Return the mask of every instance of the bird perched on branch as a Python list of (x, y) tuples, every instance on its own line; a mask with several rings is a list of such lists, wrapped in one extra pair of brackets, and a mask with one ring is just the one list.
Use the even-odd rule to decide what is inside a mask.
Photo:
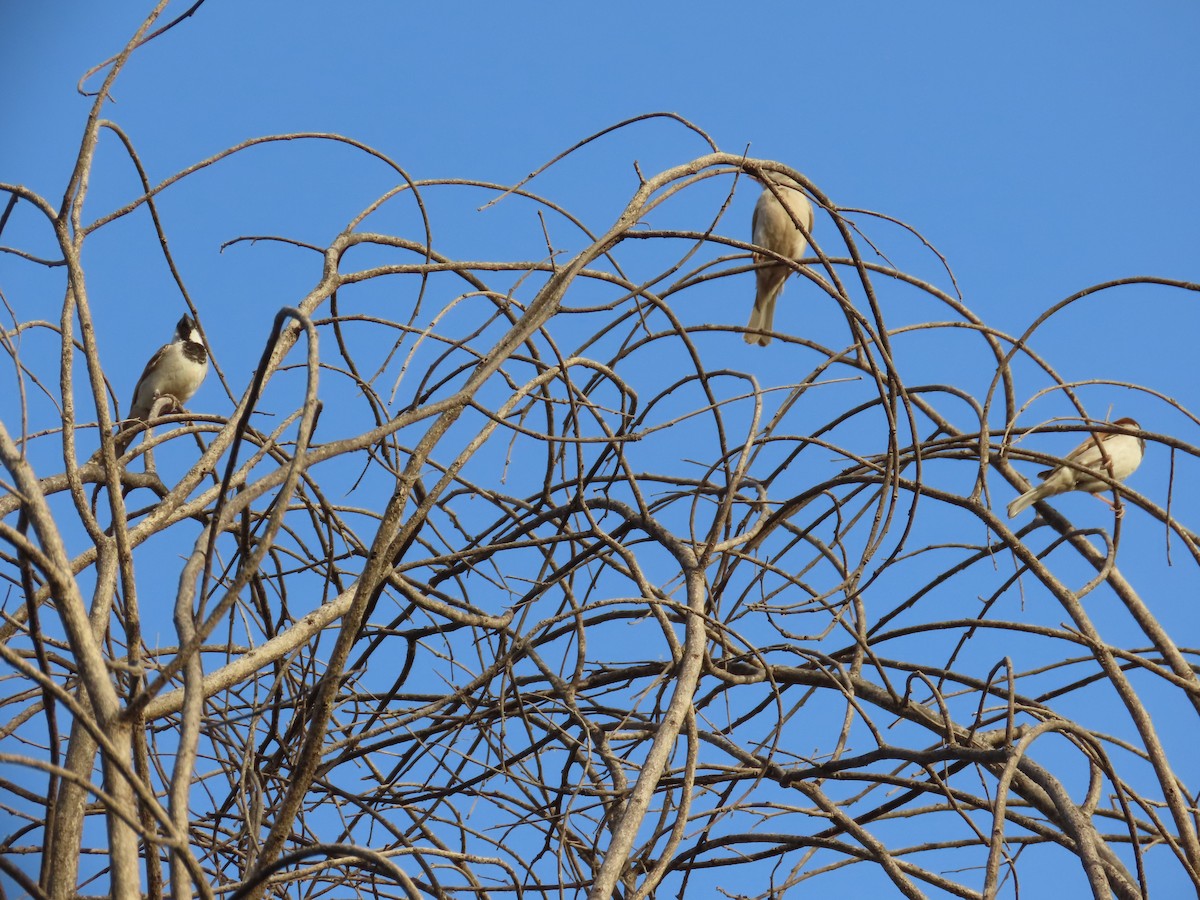
[[(763, 175), (771, 184), (764, 182), (764, 190), (757, 202), (752, 219), (752, 243), (790, 259), (798, 259), (803, 256), (808, 242), (805, 234), (811, 234), (814, 223), (814, 208), (797, 183), (782, 173), (768, 172)], [(756, 299), (744, 338), (747, 343), (765, 346), (769, 344), (777, 299), (791, 270), (787, 265), (776, 262), (756, 268)], [(770, 262), (770, 257), (755, 252), (753, 260), (757, 263)], [(770, 185), (780, 194), (777, 198)], [(804, 231), (797, 227), (796, 222), (803, 226)]]
[[(185, 314), (178, 322), (171, 342), (161, 347), (150, 359), (136, 385), (127, 420), (120, 424), (126, 430), (137, 421), (147, 420), (160, 397), (171, 400), (166, 412), (182, 411), (182, 405), (193, 396), (206, 376), (208, 368), (208, 354), (195, 321)], [(117, 455), (121, 456), (132, 440), (134, 434), (119, 434), (117, 440)]]
[[(1072, 491), (1085, 491), (1095, 495), (1112, 487), (1108, 481), (1075, 467), (1080, 466), (1106, 474), (1114, 481), (1123, 481), (1137, 469), (1144, 455), (1145, 441), (1139, 434), (1094, 433), (1068, 454), (1063, 465), (1039, 473), (1042, 483), (1020, 495), (1007, 506), (1008, 517), (1012, 519), (1036, 501)], [(1117, 427), (1138, 431), (1141, 425), (1133, 419), (1126, 417), (1111, 423)]]

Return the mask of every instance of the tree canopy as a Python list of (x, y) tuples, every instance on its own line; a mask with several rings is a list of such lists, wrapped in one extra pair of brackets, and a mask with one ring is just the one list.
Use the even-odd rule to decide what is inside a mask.
[[(1155, 883), (1200, 887), (1194, 740), (1200, 693), (1195, 653), (1163, 606), (1185, 602), (1200, 559), (1193, 517), (1197, 421), (1171, 384), (1116, 383), (1102, 363), (1085, 380), (1061, 375), (1044, 334), (1081, 320), (1102, 349), (1120, 333), (1111, 295), (1148, 303), (1192, 300), (1197, 284), (1146, 275), (1082, 287), (1015, 334), (988, 324), (959, 289), (948, 264), (918, 230), (882, 213), (843, 207), (792, 163), (727, 152), (682, 116), (655, 116), (706, 148), (674, 166), (598, 186), (614, 205), (607, 219), (577, 215), (538, 184), (652, 117), (619, 122), (547, 161), (517, 185), (418, 177), (354, 135), (291, 133), (252, 138), (155, 180), (108, 103), (123, 66), (163, 24), (152, 19), (104, 69), (61, 202), (16, 183), (1, 183), (0, 251), (52, 280), (63, 299), (49, 319), (44, 298), (7, 295), (5, 415), (0, 424), (0, 571), (8, 587), (0, 650), (5, 666), (0, 872), (32, 896), (292, 896), (519, 897), (782, 896), (804, 884), (871, 886), (909, 896), (1017, 896), (1029, 857), (1047, 859), (1097, 896), (1144, 897)], [(171, 236), (192, 205), (228, 202), (188, 187), (242, 160), (336, 144), (346, 166), (387, 167), (392, 185), (317, 242), (291, 234), (228, 234), (222, 250), (313, 273), (306, 291), (285, 308), (207, 316)], [(179, 291), (163, 305), (196, 316), (213, 357), (207, 385), (186, 410), (154, 417), (119, 457), (114, 437), (130, 397), (106, 378), (106, 360), (156, 347), (147, 321), (106, 342), (116, 311), (92, 293), (93, 248), (167, 265)], [(1108, 478), (1111, 509), (1085, 495), (1054, 498), (1010, 521), (1004, 505), (1075, 445), (1131, 413), (1145, 424), (1146, 459), (1173, 476), (1161, 496)], [(744, 209), (770, 171), (802, 184), (817, 214), (804, 259), (755, 259)], [(770, 349), (743, 346), (755, 266), (785, 263), (791, 270)], [(96, 202), (100, 153), (119, 154), (141, 185), (127, 201)], [(464, 241), (440, 224), (464, 206), (483, 210), (505, 246)], [(259, 344), (258, 364), (223, 351), (237, 333)], [(123, 252), (108, 236), (139, 220), (144, 240)], [(786, 378), (758, 371), (764, 353), (787, 354)]]

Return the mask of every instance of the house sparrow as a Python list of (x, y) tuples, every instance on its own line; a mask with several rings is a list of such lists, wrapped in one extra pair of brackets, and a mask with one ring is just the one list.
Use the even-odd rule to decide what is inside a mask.
[[(807, 239), (793, 220), (800, 222), (810, 235), (814, 224), (814, 213), (811, 203), (794, 181), (787, 176), (773, 172), (764, 174), (776, 187), (784, 203), (779, 201), (769, 187), (765, 187), (757, 202), (752, 219), (752, 243), (790, 259), (800, 259), (807, 246)], [(747, 343), (765, 346), (770, 343), (776, 302), (791, 269), (785, 265), (777, 263), (760, 267), (755, 270), (756, 282), (756, 299), (744, 338)], [(753, 259), (759, 264), (770, 258), (756, 253)]]
[[(208, 355), (195, 321), (186, 314), (178, 322), (171, 343), (162, 346), (150, 359), (136, 385), (127, 420), (120, 425), (125, 430), (136, 422), (146, 420), (160, 397), (169, 397), (173, 403), (166, 411), (175, 412), (182, 410), (182, 404), (191, 398), (205, 378), (208, 367)], [(122, 455), (132, 439), (133, 434), (117, 436), (117, 456)]]
[[(1113, 481), (1123, 481), (1137, 469), (1143, 459), (1145, 440), (1138, 435), (1107, 433), (1094, 434), (1070, 452), (1064, 460), (1090, 469), (1108, 473)], [(1009, 504), (1007, 510), (1009, 518), (1013, 518), (1033, 503), (1043, 499), (1076, 490), (1097, 494), (1112, 487), (1108, 482), (1068, 465), (1061, 465), (1056, 468), (1039, 473), (1042, 483), (1022, 494)], [(1140, 430), (1140, 424), (1127, 416), (1116, 421), (1113, 425), (1132, 430)], [(1100, 448), (1103, 444), (1103, 455)]]

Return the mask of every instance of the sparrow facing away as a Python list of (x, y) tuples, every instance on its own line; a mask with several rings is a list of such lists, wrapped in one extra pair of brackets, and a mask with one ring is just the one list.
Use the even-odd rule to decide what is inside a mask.
[[(120, 425), (126, 429), (136, 421), (148, 418), (157, 400), (162, 397), (169, 397), (173, 402), (166, 412), (179, 412), (184, 402), (192, 397), (206, 376), (208, 367), (208, 355), (195, 321), (186, 314), (177, 323), (172, 341), (159, 349), (148, 362), (136, 385), (127, 420)], [(122, 455), (132, 439), (132, 434), (117, 441), (117, 456)]]
[[(765, 186), (754, 210), (752, 221), (752, 243), (790, 259), (800, 259), (808, 244), (804, 233), (796, 227), (793, 217), (811, 234), (814, 223), (814, 213), (811, 203), (792, 179), (779, 173), (764, 173), (776, 187), (784, 202), (780, 202), (770, 188)], [(744, 338), (747, 343), (765, 346), (770, 344), (776, 301), (791, 270), (787, 265), (777, 263), (756, 268), (756, 299)], [(769, 257), (756, 253), (753, 258), (756, 263), (768, 261)]]
[[(1108, 433), (1094, 434), (1070, 452), (1064, 460), (1101, 472), (1108, 473), (1113, 481), (1123, 481), (1137, 469), (1143, 458), (1146, 441), (1139, 435)], [(1112, 489), (1107, 481), (1067, 465), (1060, 466), (1039, 473), (1042, 483), (1022, 494), (1008, 505), (1007, 512), (1011, 519), (1037, 501), (1071, 491), (1084, 491), (1097, 495), (1102, 491)], [(1116, 421), (1113, 425), (1132, 430), (1140, 430), (1140, 424), (1127, 416)]]

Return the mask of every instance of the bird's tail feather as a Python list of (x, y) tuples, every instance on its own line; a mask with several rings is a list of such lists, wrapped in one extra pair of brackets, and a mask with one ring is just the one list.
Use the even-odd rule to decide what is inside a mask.
[(124, 420), (117, 425), (118, 429), (115, 439), (115, 453), (118, 458), (124, 454), (140, 431), (134, 427), (139, 423), (134, 420)]
[(777, 299), (782, 289), (782, 282), (777, 286), (765, 291), (760, 291), (755, 301), (744, 338), (747, 343), (766, 347), (770, 342)]
[(1014, 518), (1038, 500), (1042, 499), (1042, 493), (1040, 487), (1030, 490), (1020, 495), (1009, 504), (1007, 508), (1007, 512), (1009, 519)]

